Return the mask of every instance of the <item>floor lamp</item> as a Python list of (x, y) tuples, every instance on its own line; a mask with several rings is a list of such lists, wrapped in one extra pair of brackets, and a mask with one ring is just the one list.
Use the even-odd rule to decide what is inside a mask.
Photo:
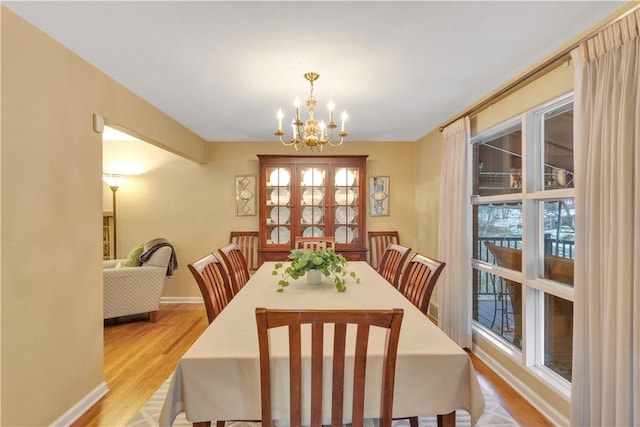
[(113, 218), (113, 249), (114, 259), (117, 259), (117, 237), (116, 214), (116, 193), (118, 189), (126, 180), (127, 176), (119, 174), (103, 174), (103, 180), (110, 188), (112, 192)]

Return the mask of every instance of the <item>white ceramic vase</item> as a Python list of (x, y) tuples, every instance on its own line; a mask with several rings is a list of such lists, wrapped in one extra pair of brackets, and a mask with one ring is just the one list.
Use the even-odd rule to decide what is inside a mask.
[(310, 285), (320, 285), (322, 280), (322, 274), (320, 270), (310, 270), (306, 272), (307, 279), (307, 283)]

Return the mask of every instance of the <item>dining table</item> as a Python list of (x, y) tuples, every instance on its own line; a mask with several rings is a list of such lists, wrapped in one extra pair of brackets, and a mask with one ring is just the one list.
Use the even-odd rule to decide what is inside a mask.
[[(345, 292), (337, 292), (332, 277), (324, 277), (319, 285), (308, 285), (305, 277), (294, 280), (279, 293), (281, 270), (274, 274), (275, 262), (265, 262), (185, 353), (177, 364), (160, 415), (159, 426), (171, 426), (178, 414), (184, 411), (187, 420), (194, 423), (222, 420), (260, 420), (261, 413), (259, 354), (255, 311), (257, 307), (284, 309), (385, 309), (402, 308), (404, 312), (397, 353), (393, 411), (393, 418), (436, 415), (447, 425), (455, 425), (455, 410), (466, 410), (474, 426), (484, 411), (484, 398), (469, 355), (365, 261), (354, 261), (348, 263), (348, 270), (354, 272), (358, 280), (347, 276)], [(288, 351), (286, 331), (271, 330), (273, 417), (286, 423), (289, 416), (288, 401)], [(381, 390), (381, 366), (384, 354), (385, 331), (371, 331), (367, 364), (365, 418), (379, 418)], [(331, 339), (325, 339), (327, 355), (332, 353)], [(309, 381), (305, 381), (302, 393), (309, 393)], [(345, 364), (353, 363), (348, 349)], [(349, 384), (345, 382), (345, 397), (350, 395)], [(345, 407), (345, 417), (350, 417), (350, 411)], [(323, 418), (330, 419), (328, 409)]]

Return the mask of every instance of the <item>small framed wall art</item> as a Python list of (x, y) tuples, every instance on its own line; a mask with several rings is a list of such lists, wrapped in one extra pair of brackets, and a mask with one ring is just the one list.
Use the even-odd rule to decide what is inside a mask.
[(370, 179), (370, 216), (389, 216), (389, 199), (390, 197), (389, 176), (372, 176)]
[(256, 215), (256, 177), (253, 175), (240, 175), (235, 177), (235, 212), (236, 216), (252, 216)]

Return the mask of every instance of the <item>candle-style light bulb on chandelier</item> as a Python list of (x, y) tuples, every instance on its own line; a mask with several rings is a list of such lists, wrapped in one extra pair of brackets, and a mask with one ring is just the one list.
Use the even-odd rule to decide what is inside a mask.
[(315, 109), (317, 102), (313, 94), (314, 82), (319, 78), (319, 74), (313, 72), (309, 72), (303, 75), (310, 83), (310, 95), (306, 103), (309, 112), (308, 119), (303, 122), (300, 118), (300, 102), (297, 97), (294, 102), (295, 108), (295, 116), (292, 121), (292, 139), (288, 142), (283, 140), (282, 121), (284, 115), (281, 109), (277, 112), (278, 124), (278, 128), (274, 135), (279, 137), (281, 143), (286, 146), (293, 146), (299, 152), (305, 145), (309, 147), (311, 151), (322, 151), (325, 144), (335, 147), (342, 145), (344, 138), (348, 135), (345, 131), (345, 123), (348, 117), (345, 110), (341, 116), (342, 121), (341, 126), (341, 131), (337, 134), (341, 139), (337, 142), (332, 141), (333, 131), (337, 126), (334, 121), (334, 106), (332, 102), (328, 103), (329, 117), (329, 121), (327, 125), (323, 120), (319, 121), (314, 116)]

